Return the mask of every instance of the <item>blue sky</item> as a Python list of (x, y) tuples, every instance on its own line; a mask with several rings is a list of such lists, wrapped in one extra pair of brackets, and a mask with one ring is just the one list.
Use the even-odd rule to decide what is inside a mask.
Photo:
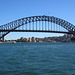
[[(75, 25), (75, 0), (0, 0), (0, 25), (2, 25), (10, 22), (21, 18), (30, 16), (43, 15), (54, 16), (60, 18), (61, 18), (68, 21), (69, 22), (70, 22)], [(14, 33), (10, 33), (4, 38), (9, 39), (16, 39), (22, 37), (33, 37), (31, 36), (40, 37), (47, 37), (52, 36), (63, 35), (61, 34), (43, 33), (44, 34), (40, 33), (27, 33), (25, 32), (21, 33), (23, 32), (17, 33), (19, 32), (12, 32)]]

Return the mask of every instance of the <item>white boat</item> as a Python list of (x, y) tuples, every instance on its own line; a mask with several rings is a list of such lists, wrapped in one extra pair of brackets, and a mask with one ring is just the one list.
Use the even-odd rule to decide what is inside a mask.
[(14, 43), (16, 43), (16, 41), (11, 42)]

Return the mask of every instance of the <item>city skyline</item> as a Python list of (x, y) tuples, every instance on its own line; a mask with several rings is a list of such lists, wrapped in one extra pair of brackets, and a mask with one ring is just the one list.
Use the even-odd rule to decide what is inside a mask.
[(21, 37), (16, 40), (6, 40), (4, 41), (14, 43), (19, 42), (17, 43), (21, 42), (19, 43), (24, 42), (72, 42), (71, 38), (74, 36), (71, 34), (67, 34), (62, 36), (49, 37), (39, 38), (35, 37), (31, 37), (25, 38), (27, 37)]
[[(1, 12), (0, 17), (1, 17), (0, 20), (1, 21), (0, 24), (1, 25), (8, 23), (15, 20), (19, 19), (23, 17), (26, 17), (38, 15), (45, 15), (58, 17), (66, 20), (69, 22), (72, 22), (70, 23), (75, 24), (74, 17), (75, 19), (74, 12), (75, 14), (74, 7), (75, 7), (74, 3), (75, 1), (73, 0), (65, 0), (67, 1), (63, 0), (64, 1), (56, 0), (58, 1), (54, 0), (41, 0), (37, 1), (33, 0), (32, 1), (30, 0), (26, 1), (28, 0), (11, 0), (11, 1), (9, 0), (5, 1), (7, 0), (2, 0), (1, 2), (0, 0), (0, 5), (1, 9), (0, 7)], [(24, 37), (22, 36), (31, 37), (34, 35), (36, 37), (41, 37), (54, 36), (58, 36), (56, 35), (61, 36), (64, 34), (49, 33), (27, 33), (26, 32), (22, 33), (16, 32), (18, 33), (10, 33), (4, 38), (9, 39), (16, 39), (21, 36)]]

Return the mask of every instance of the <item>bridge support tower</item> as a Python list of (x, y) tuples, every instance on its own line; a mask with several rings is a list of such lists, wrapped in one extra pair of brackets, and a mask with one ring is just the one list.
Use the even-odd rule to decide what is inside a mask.
[(5, 41), (5, 37), (2, 37), (2, 41)]

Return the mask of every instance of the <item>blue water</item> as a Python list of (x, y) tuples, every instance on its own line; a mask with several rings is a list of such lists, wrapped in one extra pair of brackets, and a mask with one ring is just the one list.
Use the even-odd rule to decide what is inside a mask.
[(7, 43), (5, 44), (0, 44), (0, 75), (75, 75), (75, 43)]

